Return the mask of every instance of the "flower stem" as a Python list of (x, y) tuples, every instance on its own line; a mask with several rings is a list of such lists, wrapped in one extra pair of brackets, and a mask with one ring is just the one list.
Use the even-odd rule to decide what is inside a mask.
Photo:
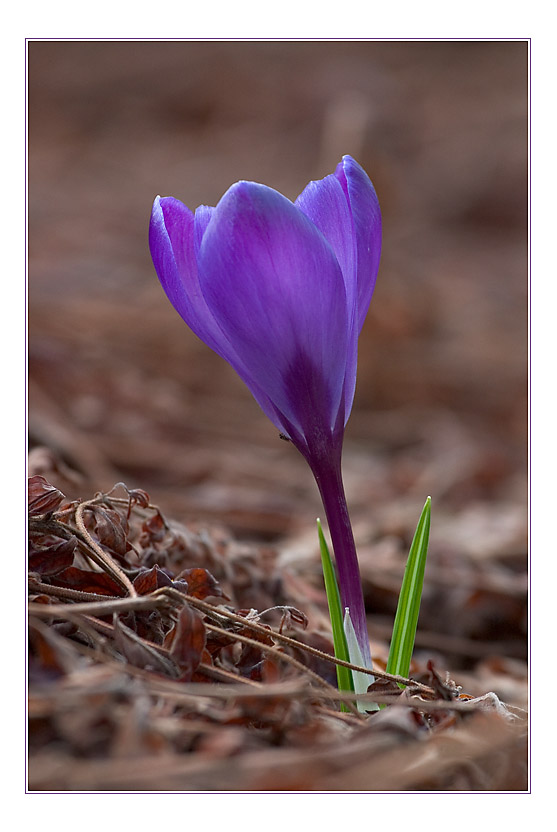
[(334, 455), (308, 460), (320, 492), (327, 519), (337, 566), (339, 589), (343, 608), (348, 607), (358, 643), (364, 660), (372, 666), (364, 602), (354, 539), (347, 506), (341, 471), (341, 448)]

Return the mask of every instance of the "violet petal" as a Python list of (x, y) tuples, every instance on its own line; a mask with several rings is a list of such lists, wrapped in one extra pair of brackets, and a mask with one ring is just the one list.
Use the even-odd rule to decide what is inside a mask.
[(369, 178), (361, 166), (351, 156), (344, 156), (337, 167), (335, 175), (342, 186), (348, 201), (354, 224), (357, 250), (357, 301), (358, 309), (357, 322), (358, 334), (361, 329), (367, 313), (375, 285), (380, 261), (382, 228), (380, 208), (375, 190)]
[(205, 232), (199, 254), (199, 282), (208, 306), (229, 342), (233, 343), (243, 366), (287, 420), (304, 435), (333, 430), (342, 406), (349, 328), (344, 279), (331, 247), (313, 223), (285, 197), (268, 187), (248, 182), (239, 182), (232, 186), (220, 201)]

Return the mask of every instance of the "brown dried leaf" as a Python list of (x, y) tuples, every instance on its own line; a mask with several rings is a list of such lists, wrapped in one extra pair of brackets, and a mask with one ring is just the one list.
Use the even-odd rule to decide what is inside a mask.
[[(269, 636), (257, 630), (252, 630), (249, 626), (243, 627), (237, 623), (234, 627), (234, 631), (242, 635), (247, 636), (254, 640), (270, 646), (275, 645), (272, 637), (273, 631), (269, 626), (258, 621), (256, 615), (255, 620), (261, 628), (262, 627), (269, 632)], [(249, 619), (253, 611), (246, 609), (236, 610), (236, 614)]]
[(133, 585), (139, 595), (145, 595), (162, 587), (172, 585), (172, 581), (164, 571), (156, 564), (151, 569), (145, 570), (139, 573), (133, 581)]
[(190, 568), (181, 572), (177, 578), (187, 582), (188, 594), (200, 600), (213, 596), (228, 598), (222, 590), (218, 582), (208, 570), (203, 568)]
[(58, 489), (51, 485), (43, 476), (36, 475), (28, 478), (28, 510), (30, 516), (42, 515), (53, 512), (57, 509), (65, 498), (64, 494)]
[(127, 524), (116, 510), (100, 505), (96, 505), (92, 507), (95, 523), (95, 531), (98, 539), (101, 544), (111, 551), (122, 556), (131, 549), (127, 536)]
[(148, 493), (142, 489), (132, 489), (128, 491), (128, 495), (131, 501), (136, 504), (143, 508), (147, 508), (150, 503), (150, 498)]
[(260, 671), (262, 680), (266, 683), (275, 683), (279, 681), (281, 676), (281, 669), (277, 660), (267, 655), (263, 660)]
[(443, 680), (437, 672), (431, 659), (427, 663), (427, 669), (429, 673), (429, 678), (428, 683), (434, 690), (437, 695), (437, 698), (447, 701), (451, 701), (458, 697), (459, 691), (457, 687), (451, 679)]
[(166, 524), (162, 516), (158, 510), (154, 515), (145, 521), (142, 526), (142, 533), (140, 539), (140, 545), (145, 548), (147, 545), (162, 541), (166, 533)]
[(46, 605), (54, 603), (52, 597), (45, 594), (35, 594), (31, 593), (28, 597), (28, 601), (34, 603), (38, 603)]
[(279, 632), (287, 631), (291, 629), (295, 629), (295, 625), (299, 625), (304, 630), (306, 630), (308, 626), (309, 620), (306, 614), (294, 607), (290, 606), (284, 606), (280, 608), (282, 611), (282, 616), (279, 628)]
[(261, 650), (251, 645), (243, 644), (241, 654), (236, 664), (236, 668), (243, 676), (248, 677), (256, 681), (261, 681), (261, 672), (264, 656)]
[(53, 627), (48, 627), (42, 623), (30, 623), (29, 630), (30, 654), (30, 673), (35, 679), (42, 678), (55, 678), (75, 670), (79, 663), (79, 659), (69, 641), (58, 634)]
[(115, 645), (129, 663), (137, 667), (159, 671), (171, 676), (175, 675), (175, 669), (169, 661), (150, 645), (145, 642), (115, 615), (113, 619)]
[[(30, 540), (29, 549), (29, 571), (36, 573), (42, 576), (52, 576), (57, 574), (72, 565), (77, 544), (77, 539), (74, 535), (67, 540), (62, 540), (53, 537), (49, 538), (45, 536), (39, 540), (44, 544), (37, 547), (34, 542)], [(57, 541), (52, 543), (48, 541)]]
[(373, 683), (368, 686), (368, 693), (372, 693), (377, 694), (381, 697), (388, 697), (394, 701), (400, 697), (402, 693), (402, 691), (398, 684), (391, 679), (377, 678)]
[(199, 613), (185, 604), (180, 611), (177, 623), (174, 628), (174, 634), (170, 651), (171, 657), (180, 667), (183, 672), (184, 681), (190, 681), (193, 673), (198, 667), (205, 649), (207, 636), (202, 617)]
[(123, 597), (126, 593), (107, 573), (82, 570), (71, 566), (54, 576), (51, 581), (54, 585), (109, 596)]

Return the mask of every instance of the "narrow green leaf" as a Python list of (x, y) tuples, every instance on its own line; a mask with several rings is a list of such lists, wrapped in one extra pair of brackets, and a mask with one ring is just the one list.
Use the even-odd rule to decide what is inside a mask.
[[(350, 658), (343, 623), (342, 609), (335, 571), (319, 518), (317, 523), (324, 579), (332, 629), (335, 657), (343, 661), (350, 662)], [(338, 686), (339, 691), (354, 691), (351, 669), (340, 666), (336, 666)], [(342, 710), (347, 710), (342, 704)]]
[(410, 549), (397, 607), (387, 666), (387, 672), (408, 677), (414, 645), (420, 606), (429, 538), (431, 509), (431, 498), (428, 497), (423, 508)]

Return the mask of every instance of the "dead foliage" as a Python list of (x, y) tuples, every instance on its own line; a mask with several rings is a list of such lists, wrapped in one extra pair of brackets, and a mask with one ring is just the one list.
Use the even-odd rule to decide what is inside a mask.
[[(131, 491), (122, 485), (85, 501), (69, 501), (42, 476), (29, 479), (29, 787), (31, 791), (192, 790), (526, 790), (526, 712), (502, 703), (494, 692), (474, 697), (463, 694), (460, 686), (429, 662), (403, 681), (376, 668), (376, 680), (361, 699), (383, 703), (382, 710), (363, 715), (336, 690), (332, 644), (328, 634), (316, 626), (312, 601), (303, 612), (287, 601), (265, 610), (239, 605), (249, 558), (238, 571), (220, 538), (197, 534), (168, 520), (143, 491)], [(254, 580), (264, 584), (279, 567), (266, 559), (266, 576), (254, 570)], [(351, 712), (339, 710), (343, 698)]]

